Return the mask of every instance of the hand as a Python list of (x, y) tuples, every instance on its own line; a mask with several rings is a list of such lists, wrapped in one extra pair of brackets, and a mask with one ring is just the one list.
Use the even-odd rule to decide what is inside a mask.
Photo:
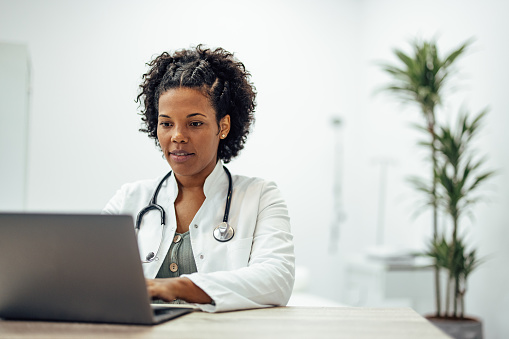
[(172, 301), (177, 299), (176, 292), (176, 287), (175, 285), (177, 278), (168, 278), (166, 279), (146, 279), (146, 283), (149, 296), (153, 299), (161, 299), (165, 301)]
[(154, 299), (161, 299), (165, 301), (173, 301), (176, 299), (180, 299), (190, 303), (208, 304), (212, 302), (212, 300), (209, 295), (187, 278), (183, 277), (176, 278), (152, 279), (146, 279), (146, 283), (149, 296)]

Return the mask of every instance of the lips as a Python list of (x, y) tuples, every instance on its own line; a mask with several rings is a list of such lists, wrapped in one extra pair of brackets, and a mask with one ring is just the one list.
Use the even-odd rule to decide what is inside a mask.
[(182, 150), (175, 150), (170, 152), (171, 155), (180, 156), (184, 156), (194, 154), (194, 153), (187, 152)]
[(194, 156), (194, 153), (192, 153), (182, 150), (174, 150), (169, 153), (170, 155), (171, 160), (175, 161), (176, 162), (184, 162), (188, 160), (193, 156)]

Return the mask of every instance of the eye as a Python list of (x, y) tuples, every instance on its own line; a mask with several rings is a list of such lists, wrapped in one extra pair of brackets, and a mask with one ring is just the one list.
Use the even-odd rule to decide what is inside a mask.
[(160, 121), (159, 125), (165, 127), (170, 127), (171, 125), (171, 123), (169, 122), (163, 122), (165, 121), (161, 122)]
[(190, 123), (190, 126), (194, 127), (198, 127), (204, 124), (203, 123), (203, 122), (198, 121), (194, 121)]

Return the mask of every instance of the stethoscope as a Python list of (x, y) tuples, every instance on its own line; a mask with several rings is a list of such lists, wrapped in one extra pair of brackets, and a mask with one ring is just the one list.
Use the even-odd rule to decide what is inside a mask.
[[(163, 184), (173, 172), (169, 171), (159, 183), (148, 205), (141, 210), (138, 214), (136, 220), (135, 230), (137, 236), (140, 229), (142, 218), (148, 212), (154, 209), (159, 211), (161, 216), (161, 239), (158, 248), (156, 252), (149, 252), (145, 259), (147, 259), (141, 263), (149, 263), (157, 260), (156, 253), (158, 253), (163, 241), (164, 228), (165, 224), (165, 211), (163, 207), (156, 203), (157, 196)], [(232, 239), (234, 235), (234, 230), (228, 223), (228, 219), (232, 195), (232, 178), (228, 168), (222, 166), (228, 177), (229, 183), (225, 211), (222, 224), (221, 222), (213, 231), (213, 235), (216, 240), (222, 242), (226, 242)]]

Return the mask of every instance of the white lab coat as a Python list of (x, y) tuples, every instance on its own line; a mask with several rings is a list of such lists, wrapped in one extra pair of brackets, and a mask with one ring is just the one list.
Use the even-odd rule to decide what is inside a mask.
[[(294, 282), (294, 250), (287, 207), (280, 192), (274, 183), (260, 179), (233, 175), (233, 191), (228, 223), (235, 229), (235, 236), (228, 242), (218, 242), (213, 236), (213, 229), (223, 221), (228, 187), (228, 178), (220, 161), (206, 180), (204, 186), (205, 200), (190, 225), (190, 235), (193, 252), (198, 272), (186, 276), (211, 297), (215, 303), (196, 305), (204, 311), (213, 312), (286, 305), (290, 297)], [(165, 256), (169, 249), (176, 230), (176, 218), (173, 204), (178, 194), (177, 184), (172, 173), (161, 188), (156, 202), (166, 210), (166, 225), (163, 229), (160, 222), (160, 213), (155, 210), (149, 212), (143, 217), (138, 237), (141, 258), (145, 258), (149, 252), (157, 253), (158, 260), (143, 264), (145, 278), (155, 278)], [(108, 214), (131, 214), (135, 218), (140, 210), (148, 204), (156, 188), (162, 177), (154, 180), (141, 181), (123, 185), (102, 211)], [(163, 239), (161, 244), (161, 232)]]

